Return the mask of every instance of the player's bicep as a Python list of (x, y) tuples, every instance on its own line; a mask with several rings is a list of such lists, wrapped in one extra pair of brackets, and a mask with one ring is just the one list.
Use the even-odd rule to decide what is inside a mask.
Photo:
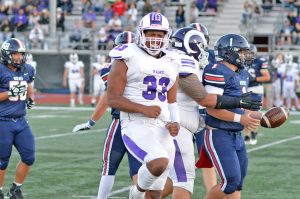
[(179, 86), (185, 93), (196, 101), (198, 102), (200, 101), (206, 97), (207, 93), (203, 85), (195, 74), (193, 74), (183, 77), (179, 77)]
[(126, 74), (127, 70), (127, 66), (124, 61), (120, 60), (115, 60), (112, 64), (112, 66), (108, 76), (107, 85), (108, 99), (113, 98), (116, 96), (122, 96), (127, 82), (127, 78)]

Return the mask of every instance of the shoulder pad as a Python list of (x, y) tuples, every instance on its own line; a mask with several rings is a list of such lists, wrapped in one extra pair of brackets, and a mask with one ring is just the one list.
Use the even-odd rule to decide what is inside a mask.
[(128, 60), (134, 53), (134, 45), (137, 45), (135, 44), (121, 44), (119, 45), (114, 48), (109, 52), (109, 56), (113, 59), (121, 59)]

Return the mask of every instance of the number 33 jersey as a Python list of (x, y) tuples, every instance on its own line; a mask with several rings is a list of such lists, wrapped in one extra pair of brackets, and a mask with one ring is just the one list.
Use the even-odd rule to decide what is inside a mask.
[(166, 50), (165, 55), (159, 58), (156, 58), (148, 54), (136, 45), (136, 44), (132, 44), (120, 45), (114, 48), (109, 54), (112, 59), (121, 59), (126, 63), (127, 67), (127, 83), (123, 95), (128, 99), (133, 102), (145, 105), (156, 105), (161, 107), (161, 112), (160, 119), (164, 121), (168, 121), (170, 116), (169, 115), (167, 97), (167, 92), (174, 84), (178, 75), (180, 66), (180, 59), (177, 53), (172, 51)]

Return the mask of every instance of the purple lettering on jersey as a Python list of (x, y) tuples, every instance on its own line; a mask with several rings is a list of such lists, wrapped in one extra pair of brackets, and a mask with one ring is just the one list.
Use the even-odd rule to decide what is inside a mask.
[(156, 97), (156, 93), (158, 93), (157, 96), (160, 101), (165, 101), (166, 99), (167, 86), (169, 85), (170, 81), (170, 79), (166, 77), (162, 77), (158, 80), (158, 84), (157, 85), (157, 80), (155, 76), (146, 76), (144, 79), (143, 84), (147, 85), (147, 91), (143, 91), (142, 94), (143, 97), (148, 100), (154, 100)]
[(121, 44), (117, 46), (113, 49), (115, 50), (122, 51), (128, 47), (129, 46)]

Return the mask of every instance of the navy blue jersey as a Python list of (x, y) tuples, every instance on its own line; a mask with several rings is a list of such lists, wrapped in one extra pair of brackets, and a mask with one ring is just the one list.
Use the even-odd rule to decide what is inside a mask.
[[(236, 73), (222, 63), (216, 63), (214, 64), (210, 64), (205, 67), (203, 77), (203, 84), (208, 92), (208, 93), (212, 93), (221, 94), (226, 96), (239, 97), (247, 91), (247, 87), (249, 79), (248, 72), (245, 70), (240, 70)], [(206, 120), (205, 119), (206, 124), (212, 127), (229, 131), (240, 131), (244, 128), (240, 123), (223, 121), (213, 117), (207, 113)], [(238, 108), (233, 109), (227, 109), (229, 111), (240, 114), (244, 114), (244, 110)]]
[[(251, 67), (249, 69), (248, 67), (248, 72), (254, 76), (255, 73), (255, 77), (259, 77), (262, 76), (261, 71), (262, 70), (268, 70), (268, 60), (266, 58), (262, 57), (258, 57), (256, 58), (255, 58), (253, 63)], [(257, 86), (263, 84), (260, 82), (251, 82), (250, 84), (249, 82), (249, 87)]]
[[(111, 68), (111, 64), (109, 64), (100, 71), (100, 75), (105, 85), (105, 90), (107, 90), (107, 82), (109, 73)], [(112, 108), (111, 110), (111, 114), (113, 118), (119, 119), (120, 117), (120, 111), (116, 109)]]
[(214, 50), (213, 49), (209, 49), (208, 52), (208, 60), (210, 64), (215, 63), (216, 63)]
[[(26, 85), (26, 86), (34, 80), (34, 73), (35, 75), (34, 69), (31, 65), (25, 64), (22, 68), (15, 71), (12, 70), (6, 66), (2, 64), (0, 64), (0, 92), (7, 92), (10, 88), (19, 84), (22, 85)], [(26, 98), (27, 98), (26, 94), (23, 96), (9, 97), (8, 99), (1, 102), (0, 103), (0, 117), (5, 118), (16, 118), (20, 117), (25, 116), (26, 112)]]

